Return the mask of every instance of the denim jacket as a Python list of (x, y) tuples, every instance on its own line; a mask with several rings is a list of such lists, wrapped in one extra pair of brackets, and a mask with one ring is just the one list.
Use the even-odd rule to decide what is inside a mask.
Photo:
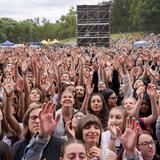
[(35, 135), (30, 141), (30, 142), (26, 147), (24, 151), (24, 152), (22, 160), (45, 160), (43, 159), (50, 160), (59, 160), (61, 149), (64, 144), (64, 140), (54, 135), (51, 135), (49, 139), (44, 137), (39, 137), (39, 135)]
[(44, 149), (48, 143), (48, 139), (44, 137), (45, 138), (41, 138), (37, 135), (36, 135), (34, 136), (33, 136), (31, 140), (30, 141), (30, 142), (27, 146), (24, 151), (24, 155), (22, 159), (23, 160), (33, 160), (37, 159), (35, 160), (40, 160)]

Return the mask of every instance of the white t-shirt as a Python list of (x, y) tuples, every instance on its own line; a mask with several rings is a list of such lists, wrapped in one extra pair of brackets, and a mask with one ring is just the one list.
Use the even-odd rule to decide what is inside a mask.
[[(108, 147), (110, 139), (111, 134), (109, 130), (106, 131), (102, 133), (102, 137), (101, 144), (102, 148), (105, 148), (107, 146)], [(116, 142), (115, 140), (116, 154), (118, 154), (121, 148), (120, 140), (117, 138)]]

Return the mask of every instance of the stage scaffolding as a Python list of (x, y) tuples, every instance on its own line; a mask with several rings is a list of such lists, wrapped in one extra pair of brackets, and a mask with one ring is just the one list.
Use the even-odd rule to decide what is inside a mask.
[(90, 46), (94, 45), (97, 46), (101, 46), (108, 47), (109, 45), (110, 34), (109, 33), (110, 28), (109, 27), (109, 14), (110, 10), (109, 9), (109, 5), (78, 5), (77, 8), (77, 42), (78, 46)]

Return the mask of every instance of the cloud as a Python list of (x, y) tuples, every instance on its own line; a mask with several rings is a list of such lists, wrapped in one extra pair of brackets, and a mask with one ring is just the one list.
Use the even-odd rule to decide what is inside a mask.
[(15, 1), (7, 0), (0, 0), (0, 17), (9, 17), (18, 20), (24, 20), (24, 19), (37, 17), (42, 18), (44, 17), (48, 19), (53, 22), (54, 22), (61, 17), (59, 16), (66, 14), (71, 7), (72, 6), (76, 7), (77, 4), (98, 4), (99, 0), (13, 0)]

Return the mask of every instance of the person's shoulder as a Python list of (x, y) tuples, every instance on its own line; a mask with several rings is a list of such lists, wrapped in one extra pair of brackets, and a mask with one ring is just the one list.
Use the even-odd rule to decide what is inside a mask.
[(12, 147), (13, 150), (21, 147), (28, 144), (29, 142), (30, 141), (25, 138), (23, 138), (21, 139), (15, 143)]
[(52, 138), (54, 141), (54, 142), (64, 144), (65, 142), (65, 140), (54, 134), (53, 133)]
[(9, 148), (9, 147), (5, 142), (1, 141), (0, 142), (0, 148), (5, 149), (5, 148)]
[(60, 151), (62, 147), (65, 143), (65, 140), (53, 134), (51, 137), (50, 142), (48, 144), (49, 147), (53, 147), (57, 149), (60, 149)]

